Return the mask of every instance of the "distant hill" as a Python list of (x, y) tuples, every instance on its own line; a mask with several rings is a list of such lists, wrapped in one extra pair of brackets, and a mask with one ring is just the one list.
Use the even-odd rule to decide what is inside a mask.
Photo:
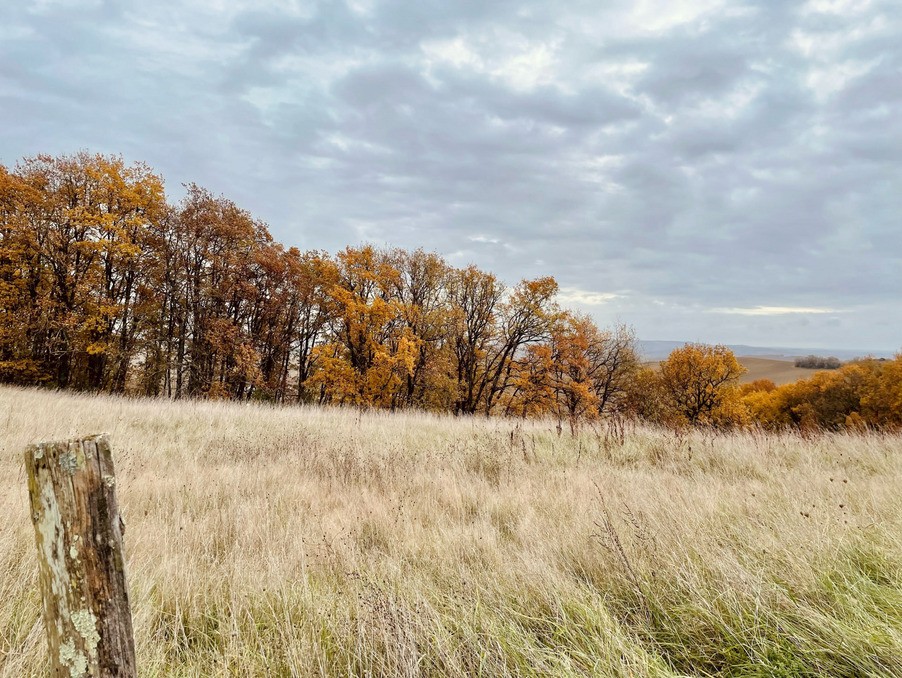
[[(772, 360), (793, 362), (794, 358), (811, 354), (823, 356), (834, 356), (844, 361), (867, 356), (891, 358), (895, 355), (891, 352), (862, 349), (849, 350), (845, 349), (793, 348), (779, 347), (765, 347), (736, 344), (729, 344), (728, 347), (738, 356), (768, 358)], [(649, 361), (663, 360), (675, 349), (683, 346), (686, 342), (678, 341), (641, 340), (637, 342), (639, 350), (644, 360)]]

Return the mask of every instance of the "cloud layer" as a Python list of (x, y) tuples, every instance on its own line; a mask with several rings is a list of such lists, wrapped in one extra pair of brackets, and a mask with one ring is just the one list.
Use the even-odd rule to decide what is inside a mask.
[(893, 350), (902, 347), (902, 52), (902, 17), (894, 0), (814, 0), (803, 3), (672, 0), (665, 2), (402, 2), (396, 0), (140, 3), (130, 10), (110, 1), (43, 0), (0, 8), (0, 162), (11, 164), (24, 155), (92, 149), (148, 162), (168, 179), (172, 195), (188, 180), (223, 193), (270, 223), (275, 236), (287, 244), (333, 250), (361, 241), (438, 250), (455, 264), (476, 263), (510, 280), (550, 273), (559, 279), (568, 302), (594, 314), (600, 323), (629, 322), (645, 338)]

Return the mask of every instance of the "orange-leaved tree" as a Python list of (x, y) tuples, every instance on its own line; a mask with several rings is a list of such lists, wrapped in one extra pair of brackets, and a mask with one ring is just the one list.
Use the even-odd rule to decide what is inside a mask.
[(556, 413), (559, 418), (567, 418), (573, 431), (580, 420), (596, 418), (605, 413), (618, 410), (623, 404), (625, 390), (638, 366), (634, 335), (625, 325), (611, 330), (600, 330), (588, 316), (565, 313), (554, 325), (551, 340), (551, 360), (550, 383), (556, 395)]
[(688, 343), (682, 347), (674, 350), (660, 366), (660, 382), (666, 404), (679, 421), (693, 425), (730, 425), (740, 416), (741, 410), (736, 407), (738, 393), (735, 387), (739, 377), (746, 371), (739, 363), (730, 349), (722, 345), (709, 345), (697, 343)]
[(37, 336), (44, 324), (43, 311), (49, 283), (40, 266), (42, 256), (40, 240), (29, 222), (27, 207), (40, 201), (40, 194), (0, 165), (0, 380), (7, 383), (30, 384), (40, 383), (50, 378), (51, 368), (34, 349)]
[(402, 320), (402, 305), (391, 292), (399, 286), (400, 273), (388, 254), (368, 245), (360, 248), (347, 248), (338, 254), (334, 266), (336, 282), (327, 290), (333, 311), (330, 320), (331, 340), (314, 349), (319, 368), (312, 377), (313, 382), (320, 385), (327, 399), (340, 404), (347, 403), (367, 406), (396, 407), (403, 403), (408, 377), (414, 373), (421, 341)]
[(31, 364), (39, 366), (56, 386), (125, 391), (129, 370), (136, 358), (137, 337), (153, 320), (144, 308), (148, 294), (141, 284), (153, 263), (155, 223), (166, 210), (162, 179), (140, 162), (127, 166), (121, 158), (83, 153), (62, 157), (38, 156), (24, 160), (16, 169), (17, 183), (26, 185), (28, 199), (18, 203), (18, 215), (3, 215), (4, 227), (15, 226), (19, 236), (20, 267), (18, 276), (35, 302), (26, 313)]

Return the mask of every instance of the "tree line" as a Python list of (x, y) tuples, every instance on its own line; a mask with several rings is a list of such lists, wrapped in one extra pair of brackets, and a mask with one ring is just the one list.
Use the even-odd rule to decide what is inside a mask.
[(834, 369), (838, 369), (842, 364), (840, 360), (833, 356), (820, 356), (811, 354), (811, 355), (796, 358), (794, 362), (795, 367), (807, 369), (816, 369), (821, 370)]
[(638, 364), (632, 332), (624, 326), (602, 331), (588, 318), (561, 310), (555, 299), (558, 287), (552, 277), (524, 280), (512, 287), (474, 266), (453, 267), (435, 253), (360, 246), (334, 254), (285, 247), (274, 241), (265, 224), (229, 200), (191, 183), (178, 204), (167, 203), (162, 179), (143, 163), (125, 164), (121, 158), (81, 153), (72, 156), (27, 158), (11, 170), (0, 166), (0, 376), (2, 382), (174, 398), (195, 397), (288, 401), (526, 416), (551, 413), (575, 419), (618, 408), (628, 373)]
[(62, 157), (36, 156), (0, 172), (0, 382), (173, 398), (210, 398), (347, 405), (525, 417), (552, 416), (574, 428), (581, 422), (614, 413), (672, 426), (840, 428), (902, 426), (902, 361), (858, 361), (780, 388), (771, 382), (737, 383), (744, 370), (726, 347), (686, 344), (657, 367), (642, 366), (630, 327), (598, 328), (590, 318), (562, 309), (556, 299), (558, 287), (552, 276), (522, 281), (512, 287), (474, 266), (454, 267), (434, 252), (350, 246), (336, 254), (285, 247), (274, 241), (266, 225), (227, 199), (191, 183), (179, 203), (168, 203), (162, 178), (144, 163), (126, 164), (121, 158), (81, 153)]

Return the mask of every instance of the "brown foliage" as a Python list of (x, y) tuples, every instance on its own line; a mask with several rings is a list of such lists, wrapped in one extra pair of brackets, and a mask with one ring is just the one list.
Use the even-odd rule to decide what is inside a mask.
[(627, 326), (619, 326), (611, 330), (600, 330), (588, 316), (561, 313), (552, 327), (549, 341), (530, 346), (523, 359), (517, 363), (516, 387), (508, 403), (508, 411), (524, 415), (551, 414), (561, 420), (566, 419), (574, 431), (580, 420), (595, 419), (604, 414), (624, 411), (626, 402), (626, 392), (639, 366), (634, 335)]

